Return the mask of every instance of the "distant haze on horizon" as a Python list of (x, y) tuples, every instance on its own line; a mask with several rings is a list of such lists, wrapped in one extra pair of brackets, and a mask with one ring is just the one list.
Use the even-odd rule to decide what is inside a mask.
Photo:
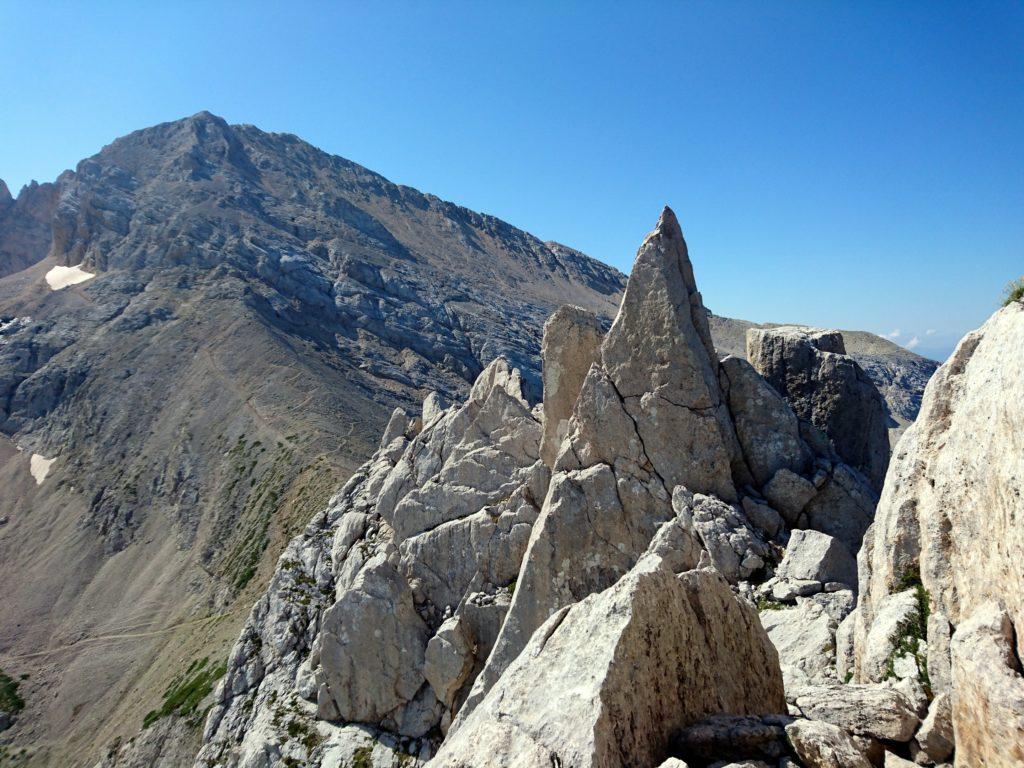
[(963, 333), (979, 325), (998, 307), (1004, 284), (1024, 271), (1024, 53), (1024, 5), (1019, 3), (783, 4), (728, 3), (394, 4), (183, 3), (161, 8), (118, 2), (92, 8), (56, 3), (41, 7), (0, 0), (0, 93), (6, 117), (0, 124), (0, 174), (14, 193), (32, 178), (47, 182), (122, 134), (208, 109), (230, 121), (293, 134), (399, 182), (496, 216), (547, 240), (557, 240), (628, 272), (637, 247), (667, 203), (683, 224), (705, 302), (715, 313), (746, 319), (875, 331), (923, 355), (943, 359)]

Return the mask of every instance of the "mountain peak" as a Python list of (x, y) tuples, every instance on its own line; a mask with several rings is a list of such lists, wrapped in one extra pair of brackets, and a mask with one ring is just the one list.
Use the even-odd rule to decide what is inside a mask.
[(674, 211), (667, 205), (665, 205), (655, 228), (655, 233), (659, 234), (670, 239), (683, 239), (681, 229)]

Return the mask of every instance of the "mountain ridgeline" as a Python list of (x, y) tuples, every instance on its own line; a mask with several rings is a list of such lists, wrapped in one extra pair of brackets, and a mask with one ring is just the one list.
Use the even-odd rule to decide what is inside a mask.
[[(517, 375), (514, 391), (526, 417), (542, 396), (540, 352), (544, 321), (564, 303), (592, 312), (602, 333), (611, 325), (626, 284), (625, 275), (570, 248), (545, 242), (502, 221), (399, 185), (287, 134), (271, 134), (202, 113), (120, 138), (52, 183), (28, 185), (15, 200), (0, 182), (0, 567), (6, 597), (0, 606), (0, 668), (8, 675), (28, 675), (19, 688), (26, 707), (2, 736), (2, 756), (35, 765), (91, 765), (109, 745), (147, 725), (148, 739), (173, 743), (190, 759), (199, 748), (201, 709), (194, 694), (209, 694), (219, 665), (272, 576), (279, 554), (372, 453), (395, 408), (417, 412), (428, 393), (439, 411), (466, 398), (472, 384), (499, 358)], [(933, 363), (868, 334), (844, 334), (846, 349), (884, 393), (893, 428), (913, 421)], [(721, 355), (731, 352), (749, 323), (709, 316), (711, 334)], [(172, 750), (160, 748), (167, 766), (177, 765)]]

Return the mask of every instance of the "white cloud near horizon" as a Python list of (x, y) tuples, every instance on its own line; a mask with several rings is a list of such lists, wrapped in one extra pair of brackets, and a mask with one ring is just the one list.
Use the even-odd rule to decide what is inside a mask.
[(912, 350), (918, 346), (921, 342), (920, 338), (916, 335), (907, 342), (905, 346), (907, 350)]
[(901, 336), (901, 330), (897, 328), (887, 334), (884, 334), (884, 338), (895, 339)]

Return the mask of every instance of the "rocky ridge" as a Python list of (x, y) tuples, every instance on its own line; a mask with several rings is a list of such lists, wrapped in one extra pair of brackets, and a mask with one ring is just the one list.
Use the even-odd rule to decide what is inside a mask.
[[(226, 651), (284, 546), (374, 448), (393, 408), (418, 405), (431, 390), (460, 400), (487, 364), (501, 356), (515, 363), (531, 401), (540, 395), (538, 355), (544, 319), (566, 301), (610, 317), (624, 282), (621, 274), (561, 245), (548, 244), (503, 222), (399, 185), (287, 135), (270, 134), (202, 113), (120, 138), (53, 184), (26, 188), (16, 201), (0, 193), (0, 282), (0, 497), (5, 525), (0, 526), (0, 576), (7, 588), (0, 609), (0, 668), (29, 676), (25, 714), (5, 737), (28, 749), (36, 764), (80, 765), (114, 738), (135, 733), (146, 711), (162, 709), (161, 696), (192, 663)], [(57, 289), (45, 278), (53, 268), (79, 266), (90, 279)], [(32, 473), (33, 462), (49, 463), (42, 482)]]
[[(550, 391), (551, 431), (538, 450), (550, 467), (569, 428), (572, 407), (624, 287), (624, 276), (562, 245), (543, 242), (507, 224), (389, 182), (354, 163), (324, 154), (293, 136), (269, 134), (203, 113), (121, 138), (51, 184), (29, 185), (16, 200), (0, 189), (0, 495), (6, 504), (0, 535), (0, 574), (8, 588), (0, 613), (0, 666), (32, 676), (23, 686), (29, 708), (5, 737), (28, 748), (35, 765), (83, 764), (112, 740), (135, 732), (146, 711), (161, 712), (188, 668), (206, 658), (220, 658), (272, 576), (277, 555), (374, 446), (394, 407), (411, 410), (430, 392), (424, 415), (463, 399), (477, 376), (499, 356), (520, 372), (522, 396), (532, 405), (541, 392), (541, 327), (551, 312), (567, 301), (593, 313), (571, 344), (561, 344), (570, 374), (562, 397)], [(753, 530), (785, 536), (786, 527), (822, 519), (799, 480), (782, 473), (768, 499), (763, 460), (755, 493), (739, 500)], [(748, 577), (769, 550), (734, 519), (716, 533), (723, 498), (674, 502), (707, 530), (719, 566)], [(757, 452), (764, 426), (731, 413), (746, 450)], [(56, 268), (76, 267), (93, 278), (54, 290), (47, 276)], [(858, 486), (838, 469), (834, 492), (848, 497)], [(720, 354), (730, 341), (711, 315), (711, 336)], [(745, 398), (742, 371), (732, 374), (733, 401)], [(848, 507), (855, 521), (872, 502), (863, 500)]]
[[(431, 395), (418, 419), (396, 411), (378, 452), (283, 555), (269, 591), (257, 604), (234, 650), (207, 724), (197, 766), (400, 764), (432, 761), (437, 765), (708, 765), (741, 747), (735, 758), (817, 766), (815, 755), (850, 753), (850, 765), (878, 763), (885, 744), (903, 754), (923, 715), (912, 691), (877, 685), (843, 685), (836, 671), (835, 634), (856, 604), (853, 556), (878, 500), (867, 478), (839, 458), (832, 441), (740, 358), (717, 359), (681, 231), (668, 209), (640, 250), (616, 321), (595, 350), (566, 341), (590, 334), (594, 319), (579, 311), (563, 312), (546, 327), (544, 380), (558, 395), (555, 410), (564, 436), (553, 460), (542, 455), (546, 413), (527, 404), (516, 369), (498, 360), (482, 373), (465, 403), (445, 409)], [(787, 646), (783, 637), (816, 622), (822, 626), (821, 644)], [(570, 416), (563, 428), (566, 401), (578, 386)], [(724, 659), (752, 659), (739, 668)], [(308, 599), (294, 598), (300, 583)]]

